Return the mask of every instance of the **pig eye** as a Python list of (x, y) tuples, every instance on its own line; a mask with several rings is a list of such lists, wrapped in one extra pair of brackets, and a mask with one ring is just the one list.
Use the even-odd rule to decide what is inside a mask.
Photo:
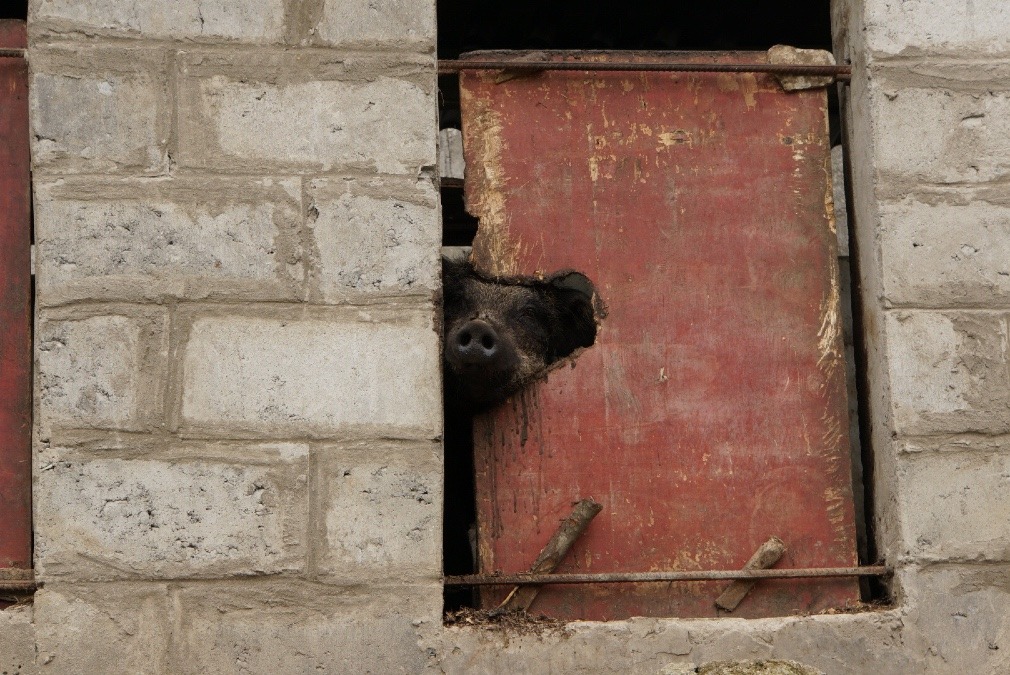
[(531, 302), (527, 302), (520, 306), (519, 311), (519, 315), (522, 320), (537, 323), (544, 323), (547, 319), (546, 312), (544, 307), (537, 303)]

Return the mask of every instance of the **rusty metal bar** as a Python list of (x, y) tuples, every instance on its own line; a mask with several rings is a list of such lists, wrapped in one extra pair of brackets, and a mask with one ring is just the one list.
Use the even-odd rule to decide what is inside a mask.
[(0, 593), (27, 593), (34, 592), (41, 584), (35, 580), (33, 570), (29, 569), (15, 568), (0, 568)]
[(463, 586), (541, 584), (621, 583), (696, 581), (751, 579), (818, 578), (833, 577), (880, 576), (890, 574), (890, 570), (885, 566), (863, 566), (857, 567), (792, 569), (717, 570), (632, 573), (560, 574), (461, 575), (444, 577), (443, 583), (448, 586)]
[(26, 50), (22, 48), (0, 48), (0, 57), (18, 57), (22, 58), (26, 55)]
[(448, 60), (440, 59), (437, 63), (438, 74), (457, 73), (466, 70), (523, 70), (608, 71), (631, 72), (639, 71), (761, 73), (786, 75), (830, 76), (840, 81), (849, 81), (851, 77), (851, 67), (844, 65), (753, 64), (708, 64), (671, 62), (660, 63), (547, 61), (490, 60)]

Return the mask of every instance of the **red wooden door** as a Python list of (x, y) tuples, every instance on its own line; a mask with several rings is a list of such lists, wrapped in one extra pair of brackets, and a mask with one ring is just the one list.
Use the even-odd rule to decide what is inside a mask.
[[(24, 57), (0, 57), (0, 568), (31, 568), (31, 332), (30, 211), (29, 138), (27, 91), (27, 65)], [(23, 48), (27, 46), (24, 21), (2, 20), (0, 24), (0, 48)]]
[[(557, 572), (640, 572), (671, 570), (739, 569), (764, 540), (777, 535), (788, 546), (780, 568), (847, 566), (856, 564), (846, 399), (824, 89), (785, 93), (771, 76), (753, 74), (548, 72), (516, 77), (494, 72), (465, 72), (461, 76), (467, 207), (482, 220), (472, 253), (477, 266), (492, 274), (536, 274), (574, 267), (594, 280), (608, 309), (595, 345), (542, 382), (476, 421), (474, 431), (480, 572), (526, 571), (575, 500), (592, 497), (604, 506)], [(566, 619), (612, 619), (633, 616), (717, 616), (713, 602), (727, 582), (545, 586), (530, 610)], [(733, 615), (751, 617), (816, 611), (858, 600), (858, 583), (852, 579), (762, 580)], [(766, 63), (764, 53), (712, 55), (683, 54), (677, 60)], [(484, 606), (494, 606), (508, 589), (483, 591)], [(618, 60), (648, 61), (656, 56), (623, 54)], [(550, 57), (607, 59), (602, 53)]]

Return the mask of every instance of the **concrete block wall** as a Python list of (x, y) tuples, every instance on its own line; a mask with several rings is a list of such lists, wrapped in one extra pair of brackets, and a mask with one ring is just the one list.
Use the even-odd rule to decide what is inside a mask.
[(441, 624), (441, 411), (439, 351), (434, 298), (438, 288), (440, 229), (434, 174), (437, 129), (434, 54), (435, 7), (431, 0), (373, 3), (330, 0), (38, 1), (31, 2), (29, 22), (37, 276), (37, 416), (34, 495), (36, 574), (44, 583), (30, 609), (4, 613), (1, 668), (60, 673), (308, 672), (417, 672), (430, 658), (417, 642), (425, 624)]
[(35, 485), (36, 573), (45, 584), (31, 605), (0, 611), (0, 669), (11, 672), (198, 673), (265, 672), (574, 672), (685, 673), (702, 663), (732, 659), (791, 659), (828, 673), (1008, 673), (1010, 654), (1010, 425), (1007, 111), (1010, 87), (1010, 13), (1002, 0), (833, 0), (837, 55), (855, 66), (845, 102), (855, 235), (851, 243), (863, 303), (877, 548), (895, 571), (893, 608), (862, 613), (753, 620), (634, 619), (608, 623), (578, 622), (539, 634), (442, 626), (440, 582), (442, 463), (437, 309), (439, 218), (433, 171), (436, 161), (435, 9), (432, 0), (178, 0), (31, 0), (29, 16), (37, 284)]

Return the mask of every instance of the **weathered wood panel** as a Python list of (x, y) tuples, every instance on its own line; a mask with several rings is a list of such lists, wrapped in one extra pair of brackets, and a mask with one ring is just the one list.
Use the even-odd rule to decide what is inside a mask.
[[(576, 500), (592, 497), (604, 508), (556, 571), (564, 573), (741, 568), (764, 540), (778, 535), (788, 548), (778, 567), (848, 566), (856, 563), (846, 400), (824, 89), (785, 93), (771, 76), (748, 74), (550, 72), (529, 75), (471, 72), (461, 74), (467, 208), (482, 220), (472, 253), (479, 268), (500, 275), (548, 273), (561, 268), (575, 268), (593, 278), (608, 309), (595, 345), (540, 383), (475, 422), (475, 450), (480, 570), (525, 571)], [(716, 616), (714, 602), (726, 583), (676, 583), (561, 586), (543, 588), (531, 610), (563, 618), (611, 619), (636, 615)], [(751, 617), (817, 611), (859, 599), (855, 579), (762, 581), (733, 614)], [(677, 59), (765, 62), (763, 53), (677, 55)], [(551, 54), (550, 58), (608, 59), (607, 54)], [(482, 594), (486, 607), (500, 602), (504, 589)]]
[[(0, 567), (29, 568), (31, 563), (31, 323), (29, 135), (27, 93), (27, 65), (25, 59), (18, 57), (0, 57)], [(25, 22), (2, 20), (0, 24), (0, 48), (26, 48)]]

